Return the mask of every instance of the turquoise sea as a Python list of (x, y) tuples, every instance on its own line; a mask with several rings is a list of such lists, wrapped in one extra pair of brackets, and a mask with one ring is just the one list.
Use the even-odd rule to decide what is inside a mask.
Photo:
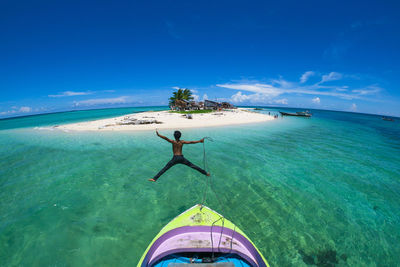
[[(400, 119), (393, 122), (384, 121), (378, 116), (352, 113), (312, 110), (313, 118), (282, 118), (262, 124), (184, 130), (182, 139), (199, 139), (205, 136), (213, 137), (214, 142), (206, 142), (207, 161), (212, 175), (213, 187), (219, 198), (209, 192), (206, 204), (238, 225), (255, 243), (272, 266), (400, 266)], [(78, 111), (0, 120), (0, 266), (135, 266), (148, 244), (164, 225), (180, 213), (201, 201), (206, 177), (184, 166), (174, 166), (155, 183), (148, 182), (171, 157), (171, 146), (152, 132), (96, 133), (80, 133), (53, 131), (47, 126), (70, 122), (109, 117), (146, 110), (164, 109), (161, 107)], [(184, 155), (193, 162), (203, 166), (203, 145), (197, 144), (184, 146)], [(266, 108), (259, 112), (276, 112), (276, 109)], [(172, 131), (164, 130), (164, 135), (172, 135)]]

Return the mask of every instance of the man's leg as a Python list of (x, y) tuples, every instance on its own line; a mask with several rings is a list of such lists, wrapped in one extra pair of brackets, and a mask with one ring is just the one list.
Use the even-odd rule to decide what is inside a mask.
[(189, 161), (188, 161), (185, 157), (181, 163), (186, 165), (194, 169), (207, 176), (209, 176), (209, 173), (208, 173), (204, 170), (196, 165), (195, 165)]
[(175, 159), (174, 158), (172, 159), (165, 165), (163, 169), (160, 170), (158, 174), (151, 179), (149, 179), (149, 181), (153, 181), (156, 182), (159, 177), (170, 168), (177, 163)]

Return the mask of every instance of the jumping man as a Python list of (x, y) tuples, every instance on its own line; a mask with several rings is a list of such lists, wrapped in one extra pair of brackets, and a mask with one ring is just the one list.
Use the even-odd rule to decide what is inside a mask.
[(181, 131), (175, 131), (174, 134), (175, 140), (172, 140), (158, 133), (158, 130), (156, 130), (156, 134), (161, 138), (171, 143), (172, 143), (173, 155), (173, 157), (158, 174), (151, 179), (149, 179), (149, 181), (156, 182), (157, 180), (163, 173), (176, 164), (184, 164), (200, 172), (205, 175), (210, 176), (210, 173), (207, 173), (206, 171), (195, 165), (186, 159), (182, 154), (182, 148), (184, 144), (191, 144), (202, 143), (204, 142), (204, 138), (198, 141), (188, 141), (180, 140), (181, 135)]

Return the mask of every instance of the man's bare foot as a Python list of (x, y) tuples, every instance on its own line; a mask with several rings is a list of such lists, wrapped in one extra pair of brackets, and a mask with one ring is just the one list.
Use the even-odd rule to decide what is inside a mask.
[(152, 178), (153, 179), (149, 179), (148, 181), (155, 182), (157, 181), (155, 180)]
[(206, 176), (210, 176), (210, 173), (207, 173)]

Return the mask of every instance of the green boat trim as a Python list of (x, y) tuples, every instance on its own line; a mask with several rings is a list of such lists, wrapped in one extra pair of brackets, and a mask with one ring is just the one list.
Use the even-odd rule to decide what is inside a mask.
[[(193, 230), (191, 237), (196, 239), (198, 234), (203, 236), (203, 240), (201, 240), (195, 245), (196, 240), (191, 240), (191, 245), (184, 249), (189, 252), (191, 248), (197, 251), (207, 251), (211, 248), (216, 251), (224, 251), (217, 247), (213, 247), (212, 235), (216, 235), (223, 232), (230, 233), (232, 238), (225, 237), (228, 243), (226, 246), (230, 246), (232, 252), (232, 241), (236, 246), (242, 238), (242, 243), (246, 243), (247, 245), (242, 245), (242, 251), (254, 251), (252, 256), (249, 252), (240, 254), (247, 258), (256, 266), (269, 266), (266, 260), (252, 241), (248, 238), (246, 234), (230, 221), (225, 218), (220, 214), (205, 206), (197, 204), (176, 217), (164, 227), (162, 229), (151, 242), (142, 256), (137, 266), (148, 266), (154, 263), (155, 243), (163, 244), (166, 247), (165, 243), (174, 241), (168, 241), (168, 237), (172, 240), (173, 233), (179, 234)], [(211, 237), (212, 244), (209, 243), (210, 238), (207, 240), (204, 239), (205, 234), (209, 237)], [(168, 252), (168, 249), (164, 248), (163, 254), (158, 252), (165, 256)], [(183, 244), (179, 244), (180, 249)], [(239, 248), (236, 252), (239, 254)], [(220, 229), (218, 231), (212, 229)], [(177, 251), (176, 250), (171, 249), (171, 251)], [(209, 232), (204, 234), (204, 231)]]

